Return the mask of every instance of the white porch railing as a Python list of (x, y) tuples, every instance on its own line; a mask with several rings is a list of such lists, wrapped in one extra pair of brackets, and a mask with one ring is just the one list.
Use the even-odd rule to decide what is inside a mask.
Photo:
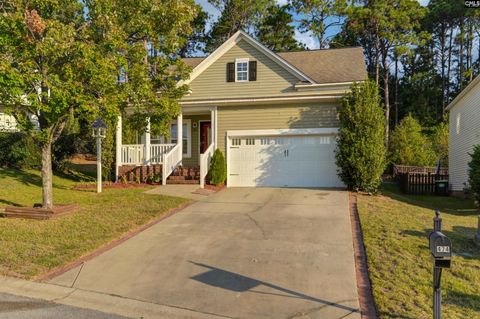
[(150, 162), (153, 164), (161, 164), (162, 162), (162, 157), (163, 155), (168, 153), (176, 144), (151, 144), (150, 149)]
[(208, 173), (212, 156), (213, 156), (214, 150), (214, 144), (212, 143), (207, 149), (204, 153), (200, 154), (200, 188), (204, 188), (205, 183), (205, 179)]
[(144, 161), (144, 145), (142, 144), (130, 144), (126, 145), (122, 145), (121, 150), (121, 160), (122, 164), (131, 164), (135, 165), (138, 164), (142, 164)]
[(174, 171), (177, 166), (181, 163), (182, 159), (182, 149), (180, 144), (176, 144), (169, 152), (163, 155), (163, 158), (162, 163), (163, 161), (162, 170), (162, 185), (166, 185), (166, 181), (168, 176)]
[(121, 165), (132, 165), (155, 164), (162, 164), (163, 155), (171, 151), (176, 144), (150, 144), (150, 159), (148, 164), (147, 162), (148, 160), (145, 155), (146, 154), (145, 149), (146, 146), (143, 144), (127, 144), (121, 146)]

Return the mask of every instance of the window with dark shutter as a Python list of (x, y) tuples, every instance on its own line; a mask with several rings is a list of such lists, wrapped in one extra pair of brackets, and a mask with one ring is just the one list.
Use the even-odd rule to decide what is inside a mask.
[(256, 81), (257, 79), (257, 61), (249, 61), (249, 81)]
[(235, 82), (235, 63), (233, 62), (229, 62), (231, 63), (227, 63), (227, 82)]

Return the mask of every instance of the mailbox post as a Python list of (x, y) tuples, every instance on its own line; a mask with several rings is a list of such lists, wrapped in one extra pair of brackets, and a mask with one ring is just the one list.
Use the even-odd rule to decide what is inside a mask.
[(452, 253), (452, 245), (450, 239), (441, 232), (442, 222), (439, 211), (435, 211), (436, 216), (433, 218), (434, 224), (434, 229), (429, 236), (429, 245), (434, 263), (433, 274), (433, 319), (441, 319), (441, 277), (443, 268), (450, 268)]

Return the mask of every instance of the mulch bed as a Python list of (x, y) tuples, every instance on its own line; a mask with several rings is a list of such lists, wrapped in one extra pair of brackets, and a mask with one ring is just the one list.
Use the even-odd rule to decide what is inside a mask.
[(205, 184), (204, 187), (205, 189), (210, 190), (216, 192), (217, 192), (225, 188), (226, 186), (227, 185), (223, 184), (217, 186), (208, 184)]
[(40, 207), (27, 207), (7, 206), (4, 211), (3, 216), (9, 218), (20, 218), (31, 219), (44, 220), (56, 218), (68, 214), (75, 212), (79, 210), (79, 205), (73, 204), (67, 205), (57, 205), (49, 209), (44, 208)]
[(359, 295), (360, 310), (362, 319), (378, 319), (373, 297), (371, 284), (368, 271), (368, 266), (365, 248), (363, 242), (363, 237), (357, 206), (357, 199), (355, 194), (349, 193), (350, 201), (350, 216), (351, 220), (354, 249), (354, 254), (356, 273), (358, 295)]

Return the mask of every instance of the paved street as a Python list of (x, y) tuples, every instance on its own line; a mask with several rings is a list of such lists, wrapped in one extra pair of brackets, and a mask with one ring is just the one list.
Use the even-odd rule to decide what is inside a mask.
[(68, 306), (47, 301), (42, 300), (16, 296), (10, 294), (0, 293), (0, 319), (126, 319), (126, 317), (91, 310)]

